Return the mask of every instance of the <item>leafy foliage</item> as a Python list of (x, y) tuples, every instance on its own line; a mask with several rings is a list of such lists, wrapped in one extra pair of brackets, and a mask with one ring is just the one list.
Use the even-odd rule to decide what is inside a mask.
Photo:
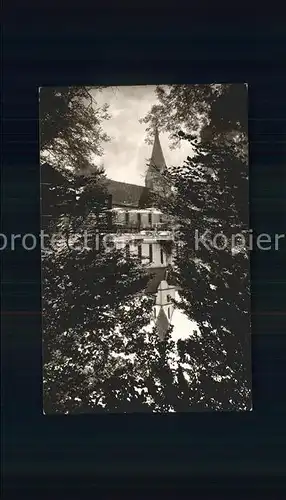
[(150, 111), (140, 121), (147, 125), (147, 142), (151, 143), (154, 133), (155, 126), (160, 130), (168, 133), (174, 148), (180, 146), (180, 140), (187, 134), (192, 139), (207, 141), (209, 140), (220, 142), (228, 139), (233, 147), (233, 138), (242, 139), (242, 132), (247, 128), (247, 88), (245, 84), (198, 84), (196, 85), (179, 85), (157, 86), (156, 93), (159, 104), (153, 105)]
[[(156, 374), (157, 380), (153, 397), (146, 387), (149, 381), (155, 381), (153, 373), (161, 359), (162, 347), (155, 328), (151, 331), (145, 328), (149, 323), (154, 298), (141, 294), (148, 280), (144, 270), (135, 258), (127, 258), (124, 252), (116, 250), (105, 250), (98, 242), (97, 237), (108, 230), (107, 193), (105, 189), (103, 172), (98, 169), (89, 175), (79, 175), (68, 171), (60, 174), (48, 165), (43, 165), (43, 176), (48, 182), (42, 185), (42, 205), (44, 212), (51, 215), (45, 234), (61, 236), (60, 240), (48, 246), (42, 260), (43, 298), (43, 352), (44, 370), (43, 374), (44, 408), (45, 413), (63, 413), (157, 411), (161, 409), (157, 386), (160, 382), (160, 374)], [(83, 247), (83, 230), (88, 232), (88, 248)]]
[[(97, 237), (100, 232), (106, 231), (108, 226), (107, 195), (104, 185), (104, 171), (92, 166), (92, 155), (101, 153), (101, 143), (108, 139), (101, 127), (101, 120), (107, 118), (107, 106), (96, 109), (88, 88), (71, 88), (61, 89), (43, 88), (40, 95), (41, 147), (43, 158), (47, 155), (53, 165), (43, 165), (45, 182), (42, 186), (42, 207), (44, 215), (50, 214), (45, 223), (46, 234), (60, 236), (60, 241), (53, 242), (43, 254), (42, 265), (43, 286), (44, 366), (44, 408), (46, 412), (80, 412), (97, 410), (104, 407), (106, 411), (115, 411), (120, 405), (128, 403), (126, 396), (135, 385), (135, 373), (129, 370), (130, 361), (124, 357), (125, 353), (137, 352), (143, 337), (139, 333), (143, 326), (149, 323), (153, 298), (140, 296), (148, 278), (136, 260), (128, 258), (120, 251), (107, 251), (97, 245)], [(82, 238), (84, 229), (89, 234), (88, 248), (84, 248)], [(116, 393), (112, 383), (115, 379), (120, 388)], [(142, 406), (145, 400), (138, 396)], [(147, 361), (151, 359), (144, 350)]]
[[(45, 371), (45, 389), (46, 407), (60, 411), (72, 411), (78, 407), (83, 411), (83, 406), (91, 410), (95, 403), (94, 398), (98, 399), (100, 392), (120, 364), (116, 361), (115, 354), (125, 353), (127, 348), (125, 344), (129, 337), (135, 336), (150, 319), (150, 298), (134, 300), (134, 296), (146, 283), (146, 278), (137, 269), (133, 263), (124, 259), (119, 251), (108, 254), (96, 255), (92, 250), (80, 252), (67, 250), (57, 257), (56, 267), (49, 258), (44, 266), (43, 303), (44, 321)], [(124, 310), (130, 308), (131, 313), (127, 315)]]
[[(91, 93), (89, 87), (68, 87), (64, 88), (42, 87), (40, 90), (40, 142), (41, 156), (43, 160), (47, 160), (57, 168), (68, 167), (77, 171), (83, 172), (90, 171), (93, 167), (93, 155), (99, 156), (103, 153), (102, 146), (102, 142), (106, 142), (110, 139), (101, 127), (102, 120), (110, 118), (107, 112), (109, 105), (97, 106)], [(100, 87), (96, 90), (100, 91)]]
[[(191, 410), (234, 409), (241, 410), (251, 408), (250, 310), (249, 261), (245, 248), (232, 249), (232, 235), (248, 232), (248, 170), (244, 150), (247, 140), (245, 86), (225, 85), (221, 86), (172, 86), (164, 93), (157, 89), (161, 104), (146, 116), (145, 122), (150, 124), (156, 116), (163, 117), (163, 128), (178, 140), (188, 140), (196, 151), (193, 158), (188, 157), (182, 166), (169, 169), (168, 176), (174, 187), (172, 195), (167, 199), (159, 199), (162, 209), (180, 223), (177, 235), (179, 245), (173, 272), (179, 284), (182, 301), (178, 306), (199, 325), (199, 332), (188, 340), (179, 342), (180, 369), (187, 361), (191, 367), (187, 370), (190, 380), (189, 384), (180, 376), (184, 407)], [(223, 233), (228, 244), (224, 249), (218, 238), (216, 249), (210, 242), (217, 233)], [(197, 127), (203, 115), (204, 124), (199, 138), (192, 133), (193, 127)], [(207, 231), (207, 248), (195, 238), (200, 237)]]

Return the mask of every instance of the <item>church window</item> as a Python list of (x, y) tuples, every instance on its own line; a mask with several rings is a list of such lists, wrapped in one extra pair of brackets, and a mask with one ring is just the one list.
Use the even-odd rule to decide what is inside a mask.
[(141, 213), (139, 213), (141, 212), (137, 213), (137, 221), (140, 226), (141, 224)]
[(171, 297), (168, 293), (167, 297), (167, 301), (168, 303), (171, 302)]
[(125, 223), (128, 224), (129, 224), (129, 212), (125, 212)]
[(148, 219), (149, 225), (152, 225), (152, 215), (151, 211), (148, 215)]
[(170, 319), (170, 307), (168, 307), (168, 319)]
[(149, 244), (149, 259), (152, 264), (153, 261), (153, 248), (152, 244)]
[(154, 316), (156, 319), (156, 308), (154, 308)]

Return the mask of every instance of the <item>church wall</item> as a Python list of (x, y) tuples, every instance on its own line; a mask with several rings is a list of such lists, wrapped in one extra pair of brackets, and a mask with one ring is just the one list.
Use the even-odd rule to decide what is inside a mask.
[(174, 305), (172, 304), (168, 304), (170, 305), (164, 305), (163, 307), (164, 313), (165, 311), (166, 316), (170, 322), (172, 319), (172, 318), (174, 310)]
[(145, 243), (143, 243), (142, 246), (142, 258), (144, 258), (144, 257), (149, 259), (149, 244)]
[(120, 224), (124, 224), (125, 222), (125, 215), (124, 211), (117, 211), (113, 213), (113, 219), (115, 223)]
[(129, 217), (129, 221), (130, 225), (134, 225), (138, 223), (137, 214), (136, 212), (131, 211), (130, 210), (128, 215)]
[(153, 318), (156, 320), (158, 317), (161, 307), (162, 306), (156, 303), (153, 307)]
[(145, 227), (149, 227), (149, 218), (148, 213), (141, 213), (141, 224), (143, 228)]
[(160, 221), (160, 214), (156, 213), (153, 213), (152, 216), (152, 221), (153, 225), (158, 224)]
[[(160, 244), (157, 243), (155, 244), (156, 250), (155, 249), (156, 255), (156, 262), (158, 265), (158, 267), (162, 266), (166, 266), (166, 257), (164, 251), (162, 253), (161, 250), (162, 248)], [(162, 258), (163, 256), (163, 260)]]
[[(142, 261), (149, 263), (150, 267), (165, 267), (168, 263), (165, 253), (163, 251), (163, 262), (161, 259), (161, 246), (159, 243), (144, 243), (144, 241), (140, 243), (142, 251)], [(130, 242), (130, 254), (133, 255), (138, 256), (138, 243), (134, 243)], [(152, 245), (152, 262), (150, 262), (150, 244)], [(119, 248), (124, 248), (126, 243), (121, 243)]]
[[(147, 264), (151, 267), (166, 267), (171, 261), (171, 256), (168, 256), (164, 251), (160, 243), (153, 241), (147, 235), (145, 240), (142, 234), (142, 238), (138, 239), (132, 238), (131, 234), (122, 235), (115, 236), (113, 240), (116, 249), (120, 249), (124, 250), (126, 247), (126, 245), (129, 245), (129, 251), (130, 255), (139, 256), (139, 245), (141, 248), (141, 254), (142, 262)], [(150, 244), (153, 251), (151, 253), (152, 261), (150, 261)], [(112, 246), (110, 243), (110, 250)], [(161, 249), (163, 250), (161, 253)]]
[(128, 219), (131, 227), (139, 223), (138, 214), (140, 212), (141, 229), (148, 228), (150, 227), (150, 218), (149, 216), (151, 212), (151, 226), (155, 226), (162, 221), (162, 222), (166, 222), (166, 218), (159, 213), (152, 211), (153, 210), (147, 211), (139, 210), (137, 211), (133, 209), (129, 210), (121, 207), (116, 207), (121, 209), (113, 212), (113, 219), (115, 223), (125, 225), (126, 223), (126, 214), (128, 211)]
[(162, 307), (168, 320), (171, 322), (174, 310), (174, 306), (171, 299), (175, 299), (175, 287), (169, 285), (166, 281), (162, 281), (159, 286), (156, 296), (155, 303), (153, 307), (153, 318), (156, 320)]
[(159, 222), (160, 224), (160, 214), (156, 212), (150, 210), (149, 212), (141, 212), (141, 224), (143, 228), (146, 227), (146, 228), (150, 227), (150, 220), (149, 215), (151, 212), (151, 226), (156, 226)]
[[(158, 243), (152, 243), (152, 261), (150, 264), (151, 267), (165, 267), (166, 265), (166, 257), (163, 253), (163, 263), (161, 260), (161, 245)], [(148, 256), (149, 258), (149, 244), (143, 244), (142, 247), (142, 251), (144, 247), (144, 255)]]
[(158, 300), (161, 305), (170, 304), (172, 303), (170, 299), (175, 299), (175, 287), (168, 284), (167, 281), (162, 281), (159, 286), (156, 301)]

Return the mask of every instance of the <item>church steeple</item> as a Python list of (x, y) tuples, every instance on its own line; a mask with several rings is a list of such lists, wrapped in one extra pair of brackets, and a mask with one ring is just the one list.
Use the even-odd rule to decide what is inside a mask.
[(146, 187), (153, 191), (162, 191), (162, 184), (165, 184), (163, 179), (162, 174), (166, 168), (166, 164), (163, 153), (159, 137), (159, 133), (156, 125), (154, 132), (154, 140), (153, 147), (148, 169), (146, 175), (145, 179), (145, 183)]
[(160, 173), (166, 168), (166, 165), (161, 145), (159, 137), (159, 134), (157, 126), (155, 127), (154, 136), (154, 141), (152, 153), (150, 161), (150, 164), (157, 168), (158, 169)]

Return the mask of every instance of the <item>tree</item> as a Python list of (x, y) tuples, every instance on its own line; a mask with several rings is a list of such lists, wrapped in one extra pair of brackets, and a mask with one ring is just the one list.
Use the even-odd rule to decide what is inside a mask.
[[(72, 411), (92, 409), (96, 404), (99, 397), (104, 395), (102, 388), (106, 382), (114, 373), (119, 364), (115, 355), (126, 352), (125, 345), (130, 335), (135, 335), (150, 320), (150, 298), (135, 298), (136, 293), (146, 284), (143, 273), (139, 273), (132, 262), (125, 261), (120, 253), (96, 256), (93, 251), (83, 252), (67, 250), (57, 257), (56, 269), (50, 259), (44, 267), (43, 300), (44, 322), (44, 355), (45, 369), (44, 386), (46, 411), (68, 412)], [(131, 317), (124, 315), (124, 310), (128, 306), (133, 309)]]
[(168, 132), (173, 148), (180, 145), (181, 138), (187, 134), (192, 139), (210, 140), (220, 142), (227, 139), (233, 145), (234, 139), (242, 138), (244, 132), (247, 128), (247, 86), (243, 84), (199, 84), (195, 85), (173, 85), (156, 87), (156, 93), (159, 103), (152, 106), (149, 112), (140, 121), (147, 125), (147, 142), (152, 142), (155, 126), (162, 131)]
[(86, 176), (76, 176), (60, 186), (61, 196), (64, 186), (68, 194), (60, 199), (68, 200), (72, 193), (81, 193), (72, 202), (59, 204), (62, 211), (52, 223), (52, 231), (59, 227), (63, 238), (57, 251), (51, 249), (43, 256), (44, 396), (44, 409), (46, 413), (121, 412), (156, 412), (175, 411), (175, 407), (184, 408), (176, 374), (178, 367), (173, 365), (176, 354), (176, 345), (171, 339), (171, 327), (163, 343), (159, 338), (155, 327), (148, 327), (154, 299), (142, 293), (149, 278), (136, 258), (127, 257), (122, 251), (110, 249), (106, 252), (91, 239), (87, 242), (91, 249), (82, 248), (82, 227), (88, 228), (90, 236), (98, 236), (91, 231), (91, 227), (106, 229), (107, 220), (102, 209), (104, 198), (100, 201), (101, 188), (95, 173), (86, 180)]
[[(46, 164), (42, 165), (42, 206), (45, 213), (51, 215), (46, 224), (46, 233), (51, 236), (57, 234), (62, 237), (44, 252), (42, 262), (43, 292), (43, 368), (44, 411), (48, 413), (147, 411), (158, 411), (161, 402), (146, 389), (146, 382), (154, 380), (153, 373), (161, 358), (162, 348), (155, 327), (151, 332), (147, 330), (153, 304), (153, 298), (142, 293), (149, 278), (136, 258), (127, 257), (124, 252), (105, 248), (102, 244), (98, 246), (98, 236), (107, 232), (109, 220), (107, 205), (108, 198), (104, 183), (105, 178), (102, 169), (94, 168), (90, 174), (82, 173), (90, 164), (90, 151), (87, 145), (81, 145), (82, 137), (76, 136), (80, 147), (74, 148), (71, 139), (78, 127), (77, 114), (83, 106), (83, 115), (90, 119), (89, 128), (100, 127), (100, 123), (91, 110), (85, 116), (85, 105), (81, 99), (87, 94), (85, 89), (68, 90), (68, 96), (75, 95), (73, 102), (75, 114), (69, 115), (65, 93), (48, 89), (41, 111), (43, 146), (51, 151), (57, 168)], [(96, 144), (91, 144), (91, 151), (100, 150), (100, 138), (105, 137), (98, 134)], [(83, 230), (89, 235), (88, 248), (83, 247)], [(48, 100), (47, 96), (56, 98), (55, 109), (49, 109), (53, 102)], [(59, 148), (65, 140), (65, 149)], [(71, 165), (72, 170), (64, 168)]]
[[(188, 342), (188, 351), (194, 361), (203, 359), (204, 375), (204, 384), (200, 376), (198, 381), (199, 387), (204, 387), (205, 399), (210, 407), (220, 407), (224, 409), (241, 408), (248, 403), (250, 384), (250, 329), (249, 270), (248, 255), (243, 249), (238, 253), (233, 253), (232, 236), (238, 233), (247, 232), (248, 228), (247, 205), (247, 169), (245, 164), (232, 156), (232, 152), (221, 147), (212, 145), (212, 150), (205, 154), (207, 147), (201, 147), (197, 157), (188, 161), (183, 176), (186, 183), (182, 184), (182, 175), (178, 174), (176, 204), (180, 203), (184, 215), (180, 230), (180, 238), (183, 243), (176, 261), (176, 271), (182, 290), (182, 296), (185, 300), (184, 309), (189, 316), (197, 321), (202, 336)], [(202, 235), (208, 230), (207, 248), (201, 243), (196, 246), (195, 229)], [(217, 247), (208, 243), (218, 234), (224, 235), (217, 240)], [(229, 242), (227, 247), (223, 248), (225, 241)]]
[[(65, 87), (61, 88), (45, 87), (40, 88), (40, 142), (41, 158), (58, 168), (69, 167), (78, 172), (90, 171), (93, 165), (93, 155), (100, 156), (102, 153), (102, 142), (107, 142), (109, 138), (102, 128), (102, 120), (109, 118), (107, 104), (101, 107), (97, 105), (90, 91), (91, 87)], [(100, 91), (100, 87), (96, 89)]]
[[(72, 176), (60, 188), (62, 199), (67, 200), (68, 204), (61, 204), (61, 214), (57, 213), (57, 218), (52, 221), (51, 231), (60, 230), (61, 238), (53, 248), (49, 248), (43, 256), (44, 374), (44, 407), (46, 412), (57, 412), (94, 411), (104, 407), (108, 411), (114, 411), (119, 407), (130, 405), (130, 401), (124, 398), (133, 384), (133, 392), (141, 370), (132, 371), (126, 353), (135, 355), (138, 351), (148, 359), (142, 330), (150, 321), (153, 298), (141, 294), (149, 278), (135, 258), (128, 257), (121, 251), (108, 249), (98, 246), (97, 231), (107, 231), (107, 221), (104, 210), (105, 192), (98, 179), (99, 173), (89, 176)], [(89, 239), (87, 247), (83, 247), (83, 229), (88, 230)], [(114, 396), (112, 381), (116, 381), (117, 391)], [(67, 196), (61, 193), (65, 185)], [(133, 400), (133, 406), (139, 397), (135, 395)], [(54, 185), (53, 193), (58, 190)]]
[[(233, 249), (230, 244), (225, 248), (205, 247), (202, 243), (196, 248), (195, 229), (200, 235), (209, 230), (207, 241), (221, 232), (229, 243), (233, 234), (248, 232), (248, 171), (244, 148), (246, 140), (246, 124), (243, 113), (238, 113), (235, 106), (244, 94), (244, 88), (237, 92), (237, 87), (228, 85), (217, 88), (202, 86), (202, 89), (173, 86), (163, 98), (160, 112), (164, 114), (164, 127), (179, 140), (189, 140), (196, 151), (195, 157), (187, 159), (183, 166), (168, 169), (175, 189), (169, 200), (160, 200), (163, 209), (180, 222), (178, 237), (180, 241), (179, 251), (175, 260), (174, 273), (179, 283), (182, 301), (179, 305), (190, 318), (198, 323), (199, 329), (196, 335), (178, 345), (181, 367), (186, 361), (191, 365), (187, 372), (190, 383), (179, 376), (183, 405), (193, 410), (230, 409), (247, 409), (251, 408), (250, 391), (251, 385), (249, 283), (249, 262), (247, 252), (243, 249)], [(199, 124), (202, 112), (207, 126), (202, 127), (199, 136), (192, 133), (192, 127)], [(154, 108), (145, 120), (150, 123)], [(206, 127), (211, 133), (206, 135)]]

